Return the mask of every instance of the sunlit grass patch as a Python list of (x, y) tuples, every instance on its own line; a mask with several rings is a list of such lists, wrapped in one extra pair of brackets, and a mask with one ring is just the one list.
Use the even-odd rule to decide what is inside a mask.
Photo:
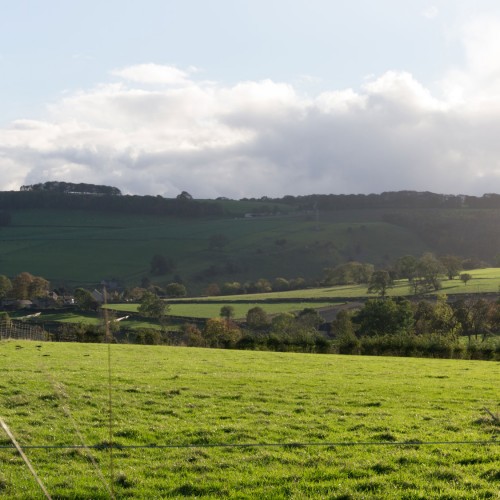
[[(114, 476), (110, 484), (107, 345), (44, 343), (40, 350), (32, 343), (1, 342), (0, 347), (0, 415), (6, 420), (54, 497), (109, 498), (88, 453), (119, 498), (195, 497), (227, 498), (432, 498), (440, 495), (451, 498), (492, 498), (499, 480), (497, 470), (500, 456), (498, 444), (491, 441), (498, 432), (484, 408), (498, 414), (499, 364), (476, 361), (315, 355), (122, 345), (111, 345), (114, 463)], [(38, 491), (22, 461), (13, 449), (1, 449), (0, 498), (36, 498)], [(68, 446), (83, 443), (90, 449), (29, 449), (30, 445)], [(443, 443), (490, 441), (489, 445), (438, 444)], [(9, 444), (3, 435), (0, 444)]]

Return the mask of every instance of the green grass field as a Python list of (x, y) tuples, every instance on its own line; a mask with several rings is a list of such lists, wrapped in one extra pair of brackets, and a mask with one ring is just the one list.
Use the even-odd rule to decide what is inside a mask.
[[(107, 449), (63, 448), (74, 445), (96, 446), (109, 442), (108, 386), (108, 346), (100, 344), (65, 344), (25, 342), (1, 342), (0, 353), (0, 414), (22, 447), (53, 498), (109, 498), (110, 477), (116, 498), (202, 498), (461, 499), (499, 498), (500, 474), (499, 426), (485, 410), (498, 415), (500, 365), (494, 362), (295, 354), (121, 345), (110, 345), (113, 421), (113, 471)], [(13, 499), (44, 498), (28, 470), (4, 433), (0, 438), (0, 498)]]
[[(367, 292), (367, 285), (343, 285), (339, 286), (324, 287), (257, 294), (247, 294), (226, 296), (222, 299), (229, 301), (248, 300), (309, 299), (331, 299), (346, 298), (377, 297)], [(486, 293), (500, 293), (500, 268), (486, 268), (467, 271), (473, 278), (466, 284), (457, 278), (450, 280), (442, 279), (442, 288), (436, 294), (463, 294)], [(395, 281), (394, 287), (388, 289), (387, 296), (406, 296), (411, 295), (412, 291), (406, 280)], [(221, 297), (200, 297), (196, 300), (209, 301), (216, 299), (220, 301)]]
[[(310, 307), (319, 308), (333, 306), (336, 304), (330, 302), (318, 303), (301, 302), (293, 303), (279, 303), (273, 304), (251, 303), (232, 303), (228, 302), (227, 304), (219, 303), (197, 303), (191, 304), (173, 303), (169, 305), (168, 315), (198, 318), (210, 318), (219, 317), (221, 308), (225, 305), (231, 305), (234, 309), (235, 314), (234, 318), (238, 320), (244, 319), (249, 309), (257, 306), (263, 308), (269, 315), (287, 312), (296, 312)], [(118, 312), (137, 312), (138, 304), (112, 304), (107, 307)]]
[[(243, 319), (250, 308), (257, 306), (262, 307), (269, 315), (287, 312), (295, 312), (311, 307), (317, 309), (332, 307), (339, 304), (338, 300), (343, 298), (350, 299), (376, 297), (376, 295), (368, 293), (366, 285), (353, 285), (351, 286), (341, 286), (256, 294), (236, 295), (220, 297), (198, 297), (195, 303), (183, 303), (192, 299), (177, 299), (170, 301), (168, 314), (182, 317), (207, 318), (218, 317), (222, 306), (231, 305), (235, 311), (235, 319)], [(497, 293), (500, 288), (500, 268), (491, 268), (468, 271), (473, 276), (467, 285), (458, 279), (443, 281), (442, 289), (435, 293), (442, 294), (452, 294)], [(388, 296), (411, 296), (411, 290), (406, 281), (399, 281), (388, 292)], [(137, 312), (138, 304), (129, 304), (110, 304), (109, 308), (120, 313)], [(300, 299), (314, 299), (319, 302), (300, 302)], [(298, 302), (278, 302), (282, 300), (289, 300), (294, 298)], [(258, 302), (267, 300), (277, 301), (272, 303)], [(246, 303), (237, 303), (242, 300), (249, 301)]]

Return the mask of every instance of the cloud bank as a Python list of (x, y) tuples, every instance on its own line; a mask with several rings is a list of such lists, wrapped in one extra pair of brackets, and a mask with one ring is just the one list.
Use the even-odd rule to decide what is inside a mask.
[(500, 24), (493, 19), (475, 19), (464, 31), (465, 63), (463, 67), (448, 70), (440, 83), (439, 98), (407, 72), (390, 71), (370, 80), (359, 89), (335, 90), (306, 98), (289, 84), (270, 81), (246, 81), (232, 85), (196, 80), (194, 71), (152, 64), (145, 64), (112, 70), (113, 82), (70, 94), (49, 106), (46, 121), (19, 120), (0, 130), (0, 190), (18, 189), (19, 185), (54, 180), (114, 185), (126, 193), (163, 195), (172, 198), (184, 189), (200, 198), (322, 193), (367, 193), (406, 189), (451, 193), (481, 194), (500, 191), (500, 64), (498, 57)]

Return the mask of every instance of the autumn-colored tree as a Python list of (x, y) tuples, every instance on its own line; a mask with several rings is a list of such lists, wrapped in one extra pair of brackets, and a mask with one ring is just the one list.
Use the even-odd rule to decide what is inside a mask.
[(50, 285), (48, 281), (41, 277), (35, 276), (27, 272), (22, 272), (15, 277), (12, 281), (12, 288), (10, 294), (13, 298), (20, 300), (30, 299), (34, 298), (41, 297), (47, 294)]
[(207, 346), (218, 348), (233, 348), (241, 337), (241, 332), (235, 324), (222, 318), (212, 318), (207, 320), (204, 328), (202, 334), (206, 342)]

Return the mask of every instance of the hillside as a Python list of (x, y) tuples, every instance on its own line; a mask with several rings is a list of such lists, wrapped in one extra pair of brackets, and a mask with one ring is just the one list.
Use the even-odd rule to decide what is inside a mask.
[[(320, 202), (289, 197), (279, 200), (189, 200), (183, 199), (167, 200), (160, 197), (90, 196), (28, 192), (0, 193), (0, 209), (6, 222), (0, 229), (0, 273), (10, 276), (25, 271), (48, 278), (54, 285), (92, 286), (106, 279), (130, 286), (139, 285), (144, 278), (161, 285), (174, 281), (183, 281), (191, 293), (200, 293), (211, 282), (270, 280), (280, 277), (291, 279), (302, 277), (311, 285), (322, 279), (324, 269), (352, 260), (370, 263), (378, 267), (387, 267), (399, 257), (410, 254), (418, 256), (427, 251), (439, 254), (449, 253), (492, 263), (500, 250), (500, 208), (440, 207), (435, 199), (427, 210), (420, 204), (411, 209), (408, 199), (398, 210), (396, 202), (382, 204), (382, 194), (369, 204), (365, 198), (355, 203), (348, 197), (338, 206), (318, 208)], [(151, 261), (154, 255), (163, 256), (169, 263), (167, 272), (161, 275), (151, 274)]]
[[(379, 220), (373, 220), (373, 213), (357, 214), (357, 222), (351, 222), (353, 214), (345, 213), (345, 222), (336, 214), (337, 221), (322, 217), (319, 221), (309, 219), (307, 215), (281, 215), (251, 218), (237, 217), (219, 217), (187, 219), (168, 216), (137, 216), (76, 211), (47, 210), (11, 210), (11, 225), (0, 230), (0, 254), (2, 273), (13, 275), (25, 270), (45, 277), (54, 283), (79, 284), (91, 285), (105, 279), (115, 279), (128, 284), (138, 284), (145, 276), (162, 283), (183, 280), (190, 288), (200, 290), (210, 282), (241, 281), (280, 277), (295, 278), (300, 276), (310, 280), (321, 279), (323, 268), (354, 259), (383, 265), (404, 254), (421, 253), (429, 248), (407, 229)], [(150, 274), (150, 261), (155, 254), (164, 255), (173, 262), (173, 269), (167, 275), (155, 277)], [(210, 239), (215, 235), (223, 235), (226, 243), (222, 246), (210, 248)]]

